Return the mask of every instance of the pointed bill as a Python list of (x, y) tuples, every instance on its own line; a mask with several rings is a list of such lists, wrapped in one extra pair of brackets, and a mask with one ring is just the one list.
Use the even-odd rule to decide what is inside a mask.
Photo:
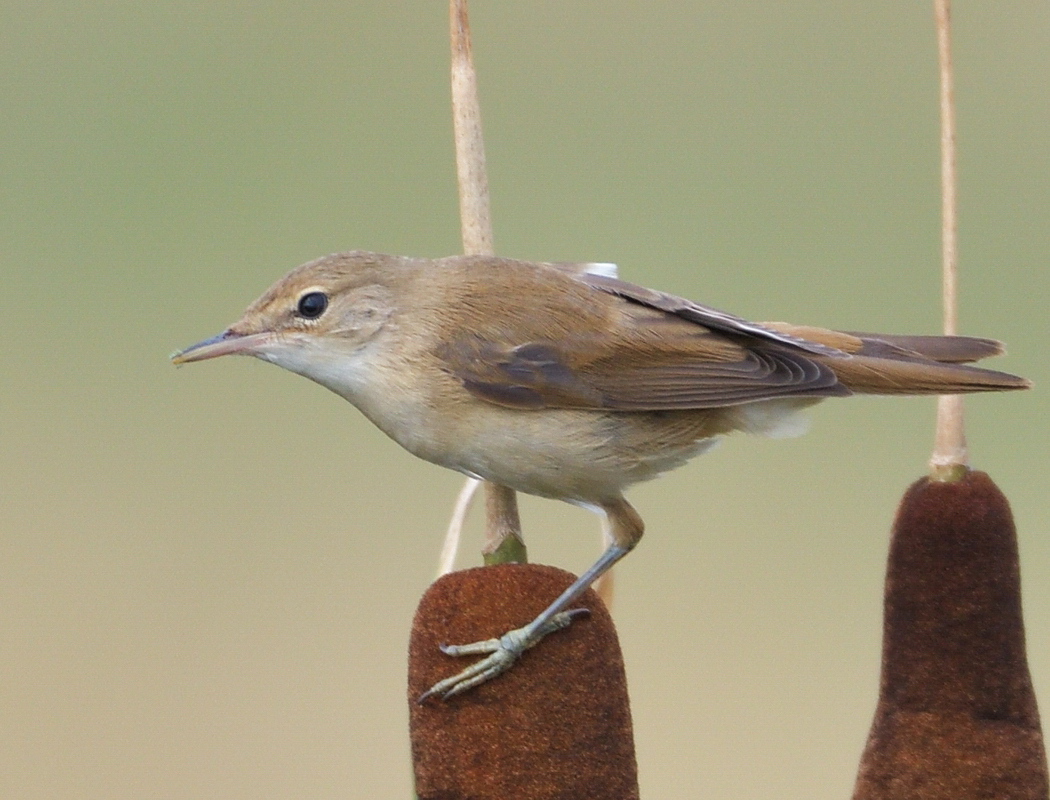
[(210, 359), (225, 355), (238, 354), (251, 355), (255, 348), (270, 341), (272, 337), (268, 332), (244, 335), (228, 330), (220, 334), (195, 344), (171, 356), (172, 363), (176, 365)]

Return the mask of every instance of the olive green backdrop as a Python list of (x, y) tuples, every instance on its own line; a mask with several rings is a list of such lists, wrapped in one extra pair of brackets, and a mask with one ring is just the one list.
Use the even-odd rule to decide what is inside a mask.
[[(231, 359), (175, 370), (168, 353), (219, 331), (290, 266), (350, 247), (437, 257), (459, 249), (447, 79), (447, 10), (444, 2), (3, 2), (0, 6), (0, 525), (0, 796), (7, 798), (408, 798), (411, 788), (403, 681), (409, 620), (432, 571), (458, 477), (405, 455), (334, 394), (260, 362)], [(752, 317), (904, 333), (939, 330), (939, 188), (936, 63), (932, 13), (927, 2), (475, 2), (471, 4), (499, 253), (524, 258), (618, 261), (624, 277)], [(901, 491), (924, 472), (932, 437), (933, 400), (865, 398), (824, 403), (808, 437), (778, 442), (738, 437), (683, 470), (632, 492), (650, 533), (621, 569), (616, 610), (630, 681), (644, 797), (847, 798), (877, 696), (883, 570), (889, 526)], [(1050, 712), (1050, 433), (1047, 359), (1050, 5), (956, 2), (963, 331), (1005, 339), (1012, 353), (998, 365), (1035, 379), (1037, 392), (967, 401), (973, 458), (1009, 495), (1019, 522), (1031, 664), (1045, 714)], [(597, 522), (586, 512), (527, 498), (522, 508), (533, 559), (579, 571), (597, 554)], [(478, 563), (479, 520), (474, 519), (462, 564)]]

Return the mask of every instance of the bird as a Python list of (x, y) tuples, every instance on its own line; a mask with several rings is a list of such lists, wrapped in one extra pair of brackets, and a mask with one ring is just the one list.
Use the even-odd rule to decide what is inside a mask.
[(1028, 389), (1027, 379), (969, 364), (1004, 352), (1001, 342), (977, 337), (890, 335), (843, 331), (777, 322), (754, 322), (686, 299), (620, 280), (614, 265), (584, 262), (551, 263), (472, 255), (434, 259), (393, 256), (358, 250), (328, 255), (299, 266), (277, 281), (223, 332), (172, 355), (177, 365), (229, 355), (253, 356), (305, 377), (343, 396), (395, 442), (426, 461), (527, 494), (564, 501), (602, 513), (610, 542), (600, 557), (532, 622), (487, 641), (442, 647), (448, 655), (485, 657), (436, 685), (420, 698), (455, 696), (508, 670), (525, 651), (581, 613), (569, 608), (589, 586), (636, 546), (645, 531), (642, 518), (623, 496), (626, 488), (681, 466), (733, 431), (775, 436), (799, 432), (799, 412), (827, 398), (857, 394), (936, 395)]

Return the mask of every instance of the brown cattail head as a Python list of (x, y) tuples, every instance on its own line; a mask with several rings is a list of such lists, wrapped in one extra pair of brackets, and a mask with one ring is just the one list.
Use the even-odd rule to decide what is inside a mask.
[(431, 699), (421, 705), (417, 700), (430, 686), (469, 665), (471, 659), (446, 657), (439, 649), (440, 644), (461, 644), (496, 637), (533, 619), (574, 580), (572, 575), (549, 566), (508, 564), (450, 573), (431, 586), (418, 607), (410, 641), (408, 692), (412, 749), (418, 799), (533, 800), (556, 798), (626, 800), (638, 797), (637, 775), (624, 666), (610, 616), (593, 591), (588, 591), (575, 607), (589, 608), (592, 614), (547, 637), (507, 673), (447, 701)]
[(1048, 793), (1047, 766), (1038, 712), (1027, 664), (1021, 604), (1016, 534), (1008, 502), (986, 473), (972, 472), (954, 483), (922, 479), (911, 486), (903, 499), (894, 524), (886, 578), (883, 658), (880, 698), (862, 762), (853, 800), (963, 800), (994, 797), (1000, 800), (1046, 800)]

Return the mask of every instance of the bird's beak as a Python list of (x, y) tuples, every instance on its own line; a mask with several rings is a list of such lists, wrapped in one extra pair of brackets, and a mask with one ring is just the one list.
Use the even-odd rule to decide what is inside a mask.
[(172, 363), (176, 365), (215, 358), (220, 356), (234, 354), (250, 354), (258, 346), (271, 341), (271, 334), (267, 332), (251, 334), (239, 334), (231, 330), (227, 330), (218, 335), (195, 344), (171, 356)]

